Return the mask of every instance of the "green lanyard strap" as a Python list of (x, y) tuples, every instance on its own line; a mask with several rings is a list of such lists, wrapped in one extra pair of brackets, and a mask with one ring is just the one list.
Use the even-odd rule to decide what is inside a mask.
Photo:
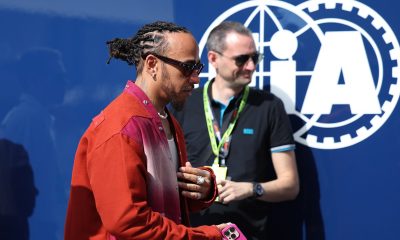
[[(248, 96), (249, 92), (249, 88), (247, 85), (244, 89), (244, 92), (238, 109), (234, 112), (228, 127), (221, 139), (220, 135), (219, 130), (213, 128), (217, 128), (214, 123), (214, 117), (208, 95), (208, 89), (210, 81), (207, 81), (204, 87), (203, 92), (203, 100), (206, 122), (211, 144), (212, 150), (215, 156), (214, 165), (219, 165), (219, 155), (221, 148), (224, 144), (227, 149), (225, 149), (225, 156), (227, 155), (227, 151), (229, 151), (230, 140), (230, 136), (235, 126), (237, 120), (240, 114), (243, 110), (247, 101)], [(219, 142), (217, 145), (217, 135)], [(221, 165), (225, 165), (224, 163)]]

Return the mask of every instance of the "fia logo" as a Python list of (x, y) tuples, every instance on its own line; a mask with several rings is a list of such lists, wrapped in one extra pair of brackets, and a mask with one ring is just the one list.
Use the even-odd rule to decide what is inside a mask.
[[(295, 6), (283, 1), (269, 0), (250, 0), (234, 6), (224, 12), (212, 22), (199, 42), (201, 57), (205, 59), (206, 53), (205, 44), (210, 31), (221, 22), (226, 20), (239, 21), (252, 30), (257, 47), (265, 56), (253, 76), (251, 86), (269, 90), (283, 100), (287, 113), (294, 118), (294, 136), (296, 141), (310, 147), (322, 149), (336, 149), (348, 147), (358, 143), (373, 135), (388, 119), (396, 106), (400, 93), (400, 50), (399, 43), (391, 27), (376, 11), (362, 3), (354, 0), (310, 0)], [(201, 74), (202, 81), (213, 78), (216, 72), (209, 64), (208, 71)]]

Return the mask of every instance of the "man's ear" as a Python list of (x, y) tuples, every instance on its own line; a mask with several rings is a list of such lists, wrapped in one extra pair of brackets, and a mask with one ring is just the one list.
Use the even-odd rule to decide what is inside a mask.
[(211, 50), (212, 51), (209, 51), (207, 55), (208, 59), (208, 61), (215, 69), (217, 64), (217, 62), (216, 64), (217, 60), (217, 53)]
[(157, 60), (159, 59), (154, 56), (155, 55), (149, 54), (144, 61), (144, 69), (146, 72), (148, 74), (154, 78), (155, 78), (157, 71), (159, 61)]

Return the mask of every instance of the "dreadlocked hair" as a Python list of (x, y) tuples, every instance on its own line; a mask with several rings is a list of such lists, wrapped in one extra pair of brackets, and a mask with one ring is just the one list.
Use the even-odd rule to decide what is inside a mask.
[(127, 62), (129, 66), (130, 65), (135, 65), (138, 73), (140, 73), (143, 67), (143, 59), (150, 53), (163, 54), (166, 50), (168, 46), (168, 42), (166, 41), (165, 34), (167, 32), (181, 32), (190, 33), (190, 31), (184, 27), (182, 27), (170, 22), (156, 21), (156, 22), (144, 25), (136, 34), (134, 37), (125, 39), (120, 38), (116, 38), (106, 42), (108, 46), (109, 50), (109, 58), (107, 62), (108, 64), (112, 58), (120, 59)]

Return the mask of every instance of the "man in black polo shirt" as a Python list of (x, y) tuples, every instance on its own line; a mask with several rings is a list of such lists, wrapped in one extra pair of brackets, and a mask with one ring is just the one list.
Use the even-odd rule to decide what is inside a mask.
[(289, 120), (281, 100), (275, 96), (263, 90), (250, 89), (248, 85), (251, 81), (252, 75), (262, 58), (261, 54), (257, 52), (251, 31), (238, 22), (224, 22), (212, 30), (207, 41), (208, 59), (215, 69), (217, 74), (215, 78), (207, 82), (203, 88), (196, 89), (187, 101), (183, 110), (174, 113), (183, 128), (187, 145), (188, 158), (194, 167), (209, 166), (213, 168), (218, 180), (219, 202), (213, 204), (210, 208), (190, 217), (193, 225), (212, 224), (229, 221), (236, 223), (248, 239), (266, 239), (267, 202), (277, 202), (294, 199), (300, 190), (294, 151), (295, 147)]

